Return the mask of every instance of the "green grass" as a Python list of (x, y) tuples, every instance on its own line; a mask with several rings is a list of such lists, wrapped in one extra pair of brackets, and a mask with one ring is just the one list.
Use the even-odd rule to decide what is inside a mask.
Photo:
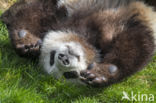
[[(148, 94), (152, 94), (156, 97), (156, 56), (153, 60), (144, 70), (129, 78), (120, 83), (112, 85), (112, 86), (105, 88), (98, 89), (81, 86), (75, 86), (71, 84), (69, 84), (62, 80), (58, 81), (54, 79), (50, 76), (44, 74), (36, 61), (33, 61), (22, 58), (18, 56), (17, 56), (12, 47), (10, 41), (8, 37), (8, 33), (5, 26), (0, 21), (0, 103), (64, 103), (71, 103), (69, 102), (76, 103), (103, 103), (103, 102), (107, 103), (111, 103), (120, 102), (123, 95), (122, 92), (124, 91), (130, 94), (132, 90), (135, 93)], [(127, 103), (133, 103), (130, 101), (125, 100), (122, 102)], [(156, 103), (156, 99), (155, 98), (155, 103)]]

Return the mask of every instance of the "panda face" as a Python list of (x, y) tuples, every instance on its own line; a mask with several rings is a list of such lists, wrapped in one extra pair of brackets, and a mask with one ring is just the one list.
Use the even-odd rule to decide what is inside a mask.
[(68, 44), (65, 48), (58, 48), (60, 49), (56, 51), (52, 51), (50, 54), (50, 64), (51, 66), (55, 65), (55, 68), (56, 66), (58, 70), (59, 68), (59, 71), (63, 72), (63, 76), (67, 79), (72, 79), (77, 78), (79, 77), (79, 73), (75, 70), (73, 70), (77, 68), (77, 65), (76, 64), (80, 62), (80, 57), (79, 53), (76, 53), (73, 49), (72, 51), (72, 46), (71, 48)]
[(48, 34), (47, 35), (43, 41), (43, 43), (41, 49), (41, 53), (40, 60), (41, 64), (46, 72), (51, 75), (55, 77), (55, 78), (59, 78), (63, 76), (68, 79), (77, 78), (79, 77), (80, 73), (80, 71), (87, 69), (86, 57), (83, 46), (78, 42), (72, 41), (65, 41), (61, 38), (67, 38), (68, 36), (67, 34), (66, 37), (62, 34), (60, 34), (60, 32), (56, 34), (56, 32), (53, 32)]
[(62, 75), (66, 76), (64, 77), (68, 79), (74, 78), (78, 78), (79, 75), (81, 70), (87, 69), (86, 68), (86, 66), (84, 54), (82, 49), (79, 45), (79, 44), (72, 42), (68, 42), (70, 43), (60, 43), (58, 47), (52, 48), (52, 51), (43, 56), (45, 61), (43, 65), (44, 65), (44, 67), (48, 72), (49, 74), (53, 74), (54, 76), (58, 78), (62, 76)]
[(56, 51), (57, 51), (56, 54), (55, 59), (57, 67), (59, 67), (62, 71), (66, 71), (66, 68), (68, 72), (70, 68), (71, 70), (75, 68), (77, 68), (85, 62), (83, 59), (84, 59), (84, 56), (82, 48), (79, 46), (79, 44), (72, 42), (68, 42), (70, 43), (65, 43), (61, 45), (60, 46)]

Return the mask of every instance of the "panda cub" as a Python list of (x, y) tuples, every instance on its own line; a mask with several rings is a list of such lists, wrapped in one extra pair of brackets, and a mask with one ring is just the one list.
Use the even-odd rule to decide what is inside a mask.
[[(70, 5), (63, 4), (67, 8), (68, 14), (68, 19), (61, 23), (57, 25), (57, 29), (49, 31), (43, 39), (43, 43), (41, 47), (41, 53), (40, 60), (46, 72), (52, 75), (58, 79), (64, 75), (68, 80), (80, 81), (88, 85), (96, 87), (102, 87), (107, 86), (111, 84), (119, 82), (124, 79), (142, 69), (151, 59), (153, 55), (155, 50), (156, 24), (156, 13), (154, 12), (152, 7), (148, 6), (142, 2), (130, 0), (131, 1), (125, 0), (80, 0)], [(62, 2), (58, 4), (61, 5)]]

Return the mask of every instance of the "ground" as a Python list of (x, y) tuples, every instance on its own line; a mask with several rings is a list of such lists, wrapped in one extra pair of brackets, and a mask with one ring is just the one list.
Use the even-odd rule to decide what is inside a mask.
[[(125, 103), (130, 103), (134, 101), (131, 99), (130, 101), (126, 100), (127, 99), (122, 100), (123, 92), (127, 93), (130, 98), (133, 92), (136, 96), (137, 97), (135, 101), (136, 103), (140, 103), (138, 97), (142, 98), (141, 97), (142, 94), (146, 94), (148, 97), (148, 103), (151, 96), (151, 95), (156, 96), (156, 61), (156, 57), (154, 57), (149, 65), (145, 67), (145, 69), (120, 83), (116, 84), (113, 85), (106, 88), (94, 88), (82, 86), (76, 86), (68, 83), (67, 84), (65, 80), (56, 80), (50, 76), (45, 74), (39, 66), (37, 61), (29, 60), (19, 57), (14, 51), (11, 45), (10, 41), (8, 37), (8, 33), (6, 28), (5, 25), (0, 22), (0, 103), (71, 103), (69, 102), (76, 103), (112, 103), (119, 102), (121, 101)], [(146, 98), (144, 98), (143, 103), (146, 102)], [(156, 97), (155, 98), (153, 103), (156, 103)]]
[(0, 0), (0, 10), (4, 10), (8, 8), (15, 2), (17, 1), (15, 0)]

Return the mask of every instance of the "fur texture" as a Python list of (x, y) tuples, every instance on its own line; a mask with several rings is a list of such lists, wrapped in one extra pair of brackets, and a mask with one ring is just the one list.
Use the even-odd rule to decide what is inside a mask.
[[(4, 13), (1, 17), (2, 21), (6, 24), (9, 31), (10, 36), (12, 44), (16, 51), (20, 56), (31, 57), (38, 57), (39, 55), (39, 50), (41, 42), (45, 34), (48, 30), (54, 29), (54, 28), (56, 24), (61, 22), (61, 20), (65, 19), (66, 15), (66, 9), (63, 7), (58, 8), (57, 5), (57, 0), (21, 0), (16, 3)], [(21, 32), (21, 31), (25, 31), (25, 36), (19, 36)]]
[[(79, 46), (86, 49), (82, 51), (88, 51), (84, 54), (94, 54), (89, 60), (86, 55), (84, 60), (88, 61), (84, 67), (89, 67), (89, 68), (84, 68), (80, 70), (76, 79), (80, 80), (89, 85), (94, 86), (105, 86), (114, 83), (118, 82), (131, 75), (142, 69), (149, 61), (153, 55), (155, 50), (155, 23), (156, 25), (155, 18), (155, 13), (152, 8), (148, 6), (141, 2), (133, 1), (135, 2), (129, 2), (126, 6), (124, 5), (115, 6), (110, 8), (105, 8), (97, 9), (89, 5), (97, 4), (102, 7), (105, 0), (101, 0), (96, 2), (96, 0), (91, 1), (89, 0), (83, 1), (85, 2), (89, 1), (88, 6), (83, 6), (87, 9), (77, 8), (76, 12), (73, 12), (68, 19), (64, 22), (57, 26), (56, 32), (58, 37), (63, 33), (64, 34), (63, 38), (58, 39), (59, 44), (60, 43), (59, 47), (63, 47), (60, 41), (64, 41), (65, 38), (70, 38), (71, 36), (65, 31), (67, 30), (76, 33), (76, 36), (75, 38), (81, 38), (81, 41), (78, 41)], [(44, 40), (43, 47), (45, 47), (41, 49), (42, 56), (41, 61), (47, 55), (43, 53), (48, 50), (44, 49), (47, 45), (45, 44), (49, 39), (53, 41), (54, 36), (47, 34)], [(90, 52), (86, 46), (94, 48)], [(47, 63), (51, 63), (49, 60), (45, 59)], [(71, 39), (66, 43), (70, 43), (73, 39)], [(48, 47), (52, 51), (53, 47)], [(89, 65), (93, 64), (90, 69)], [(85, 41), (84, 44), (80, 42)], [(78, 42), (74, 39), (75, 43)], [(43, 65), (47, 65), (44, 63), (43, 61)], [(45, 69), (49, 69), (46, 66)], [(49, 50), (48, 54), (49, 55), (50, 51)], [(95, 51), (100, 51), (98, 53)], [(75, 34), (71, 34), (74, 36)], [(78, 65), (82, 65), (81, 63)], [(84, 4), (86, 3), (81, 3)]]

